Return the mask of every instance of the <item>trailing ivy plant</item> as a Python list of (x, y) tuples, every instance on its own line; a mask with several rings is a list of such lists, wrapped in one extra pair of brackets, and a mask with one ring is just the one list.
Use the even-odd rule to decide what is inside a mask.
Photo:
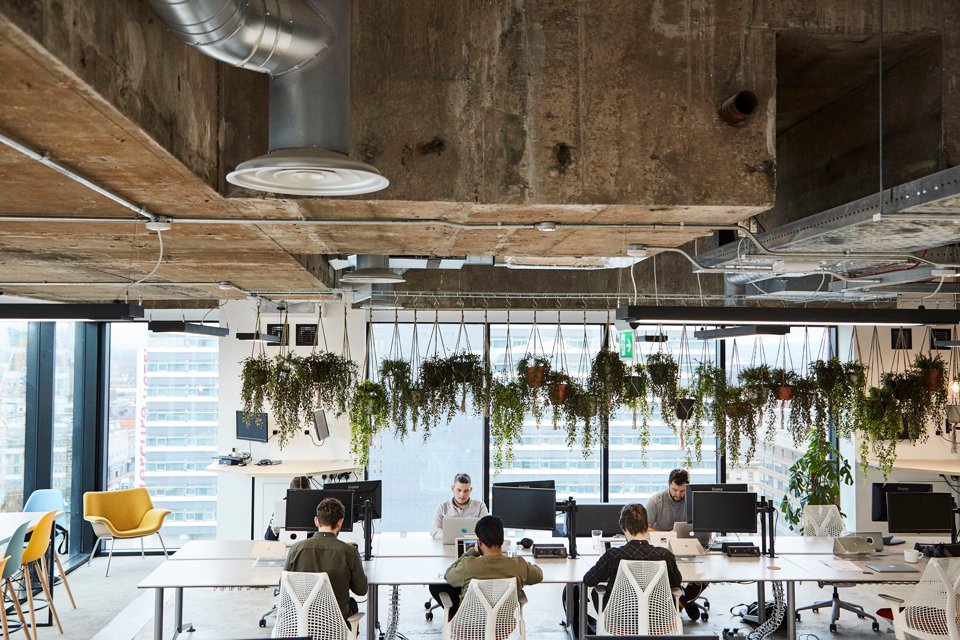
[(454, 373), (460, 396), (460, 411), (467, 412), (466, 399), (469, 394), (471, 398), (473, 415), (482, 415), (486, 408), (489, 397), (489, 392), (492, 375), (481, 356), (475, 353), (462, 351), (452, 354), (447, 358), (450, 370)]
[(677, 425), (676, 406), (679, 395), (678, 390), (679, 365), (670, 353), (665, 351), (648, 354), (646, 367), (650, 389), (653, 395), (659, 399), (661, 416), (664, 422), (676, 431)]
[(594, 431), (597, 415), (597, 399), (590, 392), (577, 382), (572, 381), (569, 388), (567, 398), (564, 404), (564, 414), (566, 426), (566, 445), (571, 448), (578, 442), (578, 435), (584, 458), (590, 455), (594, 440)]
[(638, 363), (628, 370), (630, 374), (626, 381), (623, 402), (631, 411), (633, 428), (638, 431), (638, 441), (641, 447), (641, 461), (646, 462), (647, 450), (650, 445), (650, 433), (649, 426), (650, 410), (648, 398), (649, 388), (649, 383), (644, 364)]
[(428, 437), (430, 430), (439, 426), (449, 424), (461, 407), (460, 388), (452, 362), (447, 358), (434, 356), (423, 360), (420, 367), (419, 384), (422, 395), (422, 415), (424, 430), (424, 438)]
[(542, 421), (544, 398), (544, 383), (550, 373), (550, 360), (543, 356), (534, 356), (527, 354), (518, 361), (516, 368), (519, 380), (522, 384), (521, 389), (524, 399), (535, 422), (539, 426)]
[(270, 379), (271, 371), (271, 360), (264, 353), (246, 358), (242, 362), (241, 381), (242, 385), (241, 394), (244, 416), (245, 420), (253, 420), (256, 414), (262, 413)]
[(695, 403), (691, 417), (684, 426), (687, 431), (684, 441), (692, 442), (694, 456), (698, 462), (702, 459), (702, 447), (704, 424), (706, 420), (711, 421), (717, 438), (718, 447), (723, 453), (726, 449), (727, 419), (725, 409), (728, 399), (728, 393), (725, 372), (719, 367), (710, 362), (700, 361), (695, 370), (691, 391), (691, 396)]
[(365, 469), (369, 462), (369, 452), (373, 436), (388, 426), (390, 419), (390, 409), (386, 391), (383, 385), (366, 379), (356, 388), (349, 414), (351, 433), (351, 453), (354, 459), (357, 469)]
[(559, 429), (564, 413), (564, 407), (570, 391), (571, 377), (564, 371), (551, 369), (545, 379), (545, 386), (547, 390), (547, 397), (551, 406), (551, 419), (554, 430)]
[(816, 391), (813, 401), (813, 428), (821, 434), (827, 433), (830, 420), (834, 422), (838, 435), (842, 438), (850, 436), (856, 428), (857, 418), (862, 414), (865, 391), (863, 386), (865, 367), (859, 362), (842, 363), (838, 357), (833, 357), (827, 360), (816, 360), (809, 365), (810, 376), (816, 383)]
[(892, 387), (884, 385), (879, 387), (871, 387), (868, 392), (858, 429), (860, 462), (865, 472), (868, 467), (868, 458), (872, 456), (876, 460), (885, 480), (891, 471), (896, 455), (896, 448), (904, 423), (902, 413)]
[(768, 442), (772, 442), (776, 434), (774, 420), (775, 416), (774, 412), (768, 410), (772, 402), (772, 381), (770, 367), (766, 365), (761, 365), (744, 368), (739, 372), (739, 379), (742, 399), (750, 404), (757, 415), (758, 427), (763, 425), (765, 415), (766, 419), (766, 435)]
[(612, 351), (604, 344), (593, 360), (587, 385), (589, 392), (597, 399), (597, 407), (599, 415), (611, 416), (621, 406), (627, 393), (626, 385), (630, 384), (627, 375), (627, 368), (616, 352)]
[(304, 417), (312, 414), (314, 400), (313, 389), (306, 376), (302, 359), (294, 354), (288, 352), (279, 354), (273, 359), (268, 389), (268, 393), (278, 433), (278, 443), (281, 448), (295, 435), (300, 431)]
[(525, 381), (520, 380), (505, 382), (498, 380), (493, 380), (491, 388), (490, 431), (494, 454), (493, 461), (495, 473), (502, 469), (505, 462), (510, 463), (513, 459), (513, 446), (520, 442), (527, 407), (522, 388), (527, 386)]
[(394, 436), (402, 441), (408, 432), (408, 417), (411, 407), (411, 370), (410, 365), (407, 361), (398, 359), (389, 359), (381, 361), (379, 372), (380, 378), (386, 392), (390, 409), (390, 418), (394, 431)]
[(354, 389), (359, 376), (357, 365), (352, 359), (327, 351), (308, 355), (302, 359), (302, 364), (305, 380), (314, 390), (316, 397), (316, 406), (338, 417), (344, 415), (349, 409)]
[(839, 505), (841, 483), (847, 485), (853, 485), (850, 465), (828, 439), (818, 431), (814, 431), (804, 455), (797, 459), (789, 470), (790, 474), (788, 494), (783, 497), (780, 508), (790, 529), (795, 530), (801, 527), (803, 510), (806, 505)]
[(807, 440), (811, 430), (814, 400), (816, 395), (816, 382), (807, 376), (796, 375), (792, 383), (793, 389), (793, 395), (789, 402), (789, 418), (786, 426), (792, 438), (794, 447), (799, 448), (801, 444)]

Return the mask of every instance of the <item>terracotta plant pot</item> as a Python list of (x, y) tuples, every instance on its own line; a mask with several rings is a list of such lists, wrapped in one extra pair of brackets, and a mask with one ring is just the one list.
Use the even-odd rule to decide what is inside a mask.
[(547, 384), (548, 395), (550, 402), (555, 405), (561, 405), (565, 403), (569, 387), (569, 385), (565, 383)]
[(531, 366), (526, 368), (525, 373), (525, 378), (529, 387), (534, 388), (538, 388), (542, 386), (545, 378), (546, 371), (545, 367), (537, 365), (539, 366)]
[(678, 398), (676, 406), (676, 418), (681, 421), (686, 421), (692, 416), (696, 401), (694, 398)]
[(924, 384), (927, 391), (934, 392), (940, 388), (942, 381), (943, 372), (938, 369), (932, 369), (927, 371), (924, 377)]
[(794, 386), (785, 384), (779, 386), (776, 391), (776, 396), (779, 400), (783, 401), (787, 401), (792, 400), (794, 393)]

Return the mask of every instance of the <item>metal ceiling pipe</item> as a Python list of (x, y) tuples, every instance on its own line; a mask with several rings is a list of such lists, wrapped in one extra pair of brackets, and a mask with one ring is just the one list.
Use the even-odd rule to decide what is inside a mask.
[(314, 7), (300, 0), (150, 0), (150, 4), (170, 31), (185, 42), (196, 47), (207, 55), (231, 65), (275, 76), (282, 76), (303, 66), (326, 51), (332, 37), (331, 31), (324, 19)]
[(718, 111), (721, 120), (727, 124), (733, 126), (737, 126), (743, 124), (756, 109), (759, 104), (758, 98), (752, 91), (744, 90), (730, 97), (722, 103)]

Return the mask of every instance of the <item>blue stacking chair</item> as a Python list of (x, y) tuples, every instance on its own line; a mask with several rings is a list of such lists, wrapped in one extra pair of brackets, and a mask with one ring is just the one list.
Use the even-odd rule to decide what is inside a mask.
[(6, 606), (5, 599), (8, 595), (13, 603), (25, 636), (27, 640), (31, 638), (23, 611), (20, 605), (19, 597), (13, 584), (12, 577), (20, 571), (25, 537), (30, 523), (24, 523), (15, 530), (8, 543), (6, 550), (0, 553), (0, 557), (9, 556), (0, 576), (0, 606)]
[[(64, 512), (65, 504), (62, 492), (58, 489), (39, 489), (32, 492), (24, 505), (23, 512), (47, 512), (51, 511)], [(63, 535), (64, 540), (68, 540), (68, 531), (60, 524), (61, 516), (55, 525), (54, 538), (51, 542), (54, 546), (53, 555), (57, 569), (73, 608), (77, 608), (63, 568), (59, 558), (59, 554), (56, 548), (55, 539), (58, 535)]]

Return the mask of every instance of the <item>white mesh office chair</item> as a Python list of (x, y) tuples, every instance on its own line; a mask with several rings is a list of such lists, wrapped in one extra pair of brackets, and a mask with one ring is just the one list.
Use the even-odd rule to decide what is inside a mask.
[(960, 558), (931, 558), (919, 582), (901, 608), (896, 606), (892, 606), (895, 635), (898, 640), (906, 640), (907, 635), (924, 640), (960, 640)]
[(846, 528), (839, 510), (836, 505), (806, 505), (803, 510), (801, 524), (803, 536), (808, 537), (838, 537), (846, 534)]
[(679, 611), (671, 591), (665, 561), (632, 561), (622, 560), (619, 565), (609, 600), (604, 608), (597, 616), (597, 635), (682, 635), (683, 629)]
[[(846, 534), (846, 528), (837, 505), (806, 505), (803, 511), (801, 525), (804, 537), (838, 537)], [(831, 607), (831, 619), (829, 627), (831, 632), (836, 632), (840, 611), (847, 610), (857, 615), (859, 619), (871, 619), (873, 631), (879, 631), (879, 622), (876, 617), (866, 612), (861, 605), (841, 600), (839, 596), (838, 587), (854, 587), (855, 583), (830, 583), (818, 582), (819, 587), (832, 586), (832, 595), (830, 600), (824, 600), (796, 608), (796, 620), (800, 621), (800, 611), (811, 610), (816, 614), (820, 608)]]
[(520, 599), (516, 579), (512, 578), (505, 579), (471, 580), (457, 612), (452, 619), (445, 623), (442, 636), (444, 640), (525, 640), (525, 630)]
[(358, 633), (358, 621), (363, 615), (359, 613), (350, 617), (350, 627), (344, 620), (328, 577), (326, 573), (284, 572), (281, 577), (279, 603), (277, 611), (277, 619), (271, 637), (276, 638), (288, 638), (308, 636), (314, 640), (356, 640)]

